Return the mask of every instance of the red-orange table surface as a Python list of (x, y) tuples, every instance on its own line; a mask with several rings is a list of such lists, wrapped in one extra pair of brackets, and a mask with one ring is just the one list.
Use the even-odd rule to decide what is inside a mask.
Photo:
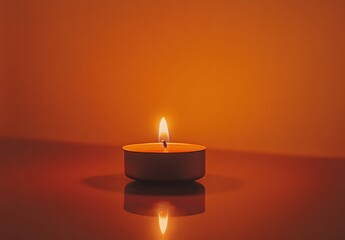
[[(165, 188), (160, 186), (159, 192), (153, 192), (151, 187), (139, 186), (139, 190), (129, 188), (131, 181), (123, 175), (123, 155), (121, 147), (62, 143), (39, 141), (1, 139), (0, 146), (0, 239), (8, 240), (15, 239), (141, 239), (189, 240), (194, 239), (314, 239), (345, 239), (345, 159), (288, 156), (207, 150), (207, 174), (196, 186), (186, 190), (182, 185), (182, 193), (178, 193), (180, 186), (175, 187), (173, 191), (164, 192)], [(180, 211), (179, 216), (169, 215), (167, 230), (163, 236), (160, 230), (156, 209), (147, 209), (151, 201), (169, 200), (169, 196)]]

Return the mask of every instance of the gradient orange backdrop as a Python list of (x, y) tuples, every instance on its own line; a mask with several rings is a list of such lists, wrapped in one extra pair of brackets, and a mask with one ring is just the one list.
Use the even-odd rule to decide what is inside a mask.
[(143, 1), (30, 0), (0, 0), (2, 9), (1, 68), (1, 134), (5, 136), (116, 144), (156, 141), (158, 124), (161, 116), (166, 116), (171, 132), (171, 140), (200, 143), (215, 148), (298, 154), (345, 156), (345, 2), (341, 1)]

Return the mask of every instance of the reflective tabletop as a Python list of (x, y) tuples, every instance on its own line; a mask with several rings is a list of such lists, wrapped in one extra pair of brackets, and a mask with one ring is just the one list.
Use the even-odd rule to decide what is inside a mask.
[(205, 177), (195, 182), (174, 184), (154, 184), (135, 182), (123, 175), (123, 154), (120, 146), (106, 146), (43, 141), (3, 139), (0, 142), (0, 239), (151, 239), (179, 240), (190, 239), (345, 239), (345, 159), (289, 156), (215, 150), (207, 149), (207, 168)]

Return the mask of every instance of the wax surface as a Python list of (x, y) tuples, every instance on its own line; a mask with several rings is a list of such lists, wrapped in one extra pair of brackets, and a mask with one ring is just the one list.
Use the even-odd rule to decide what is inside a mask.
[(145, 143), (141, 144), (135, 144), (127, 145), (123, 147), (123, 150), (132, 152), (153, 153), (180, 153), (193, 152), (205, 150), (207, 148), (204, 146), (195, 144), (177, 143), (168, 143), (167, 146), (168, 144), (167, 152), (165, 151), (162, 143)]

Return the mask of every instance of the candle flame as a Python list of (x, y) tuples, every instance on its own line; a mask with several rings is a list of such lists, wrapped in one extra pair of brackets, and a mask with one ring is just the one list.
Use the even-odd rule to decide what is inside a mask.
[(159, 142), (166, 141), (164, 142), (169, 142), (169, 133), (167, 123), (165, 118), (163, 116), (160, 122), (159, 131), (159, 133), (158, 138)]
[(159, 224), (160, 230), (163, 236), (166, 231), (168, 224), (168, 212), (166, 211), (160, 210), (158, 213)]

